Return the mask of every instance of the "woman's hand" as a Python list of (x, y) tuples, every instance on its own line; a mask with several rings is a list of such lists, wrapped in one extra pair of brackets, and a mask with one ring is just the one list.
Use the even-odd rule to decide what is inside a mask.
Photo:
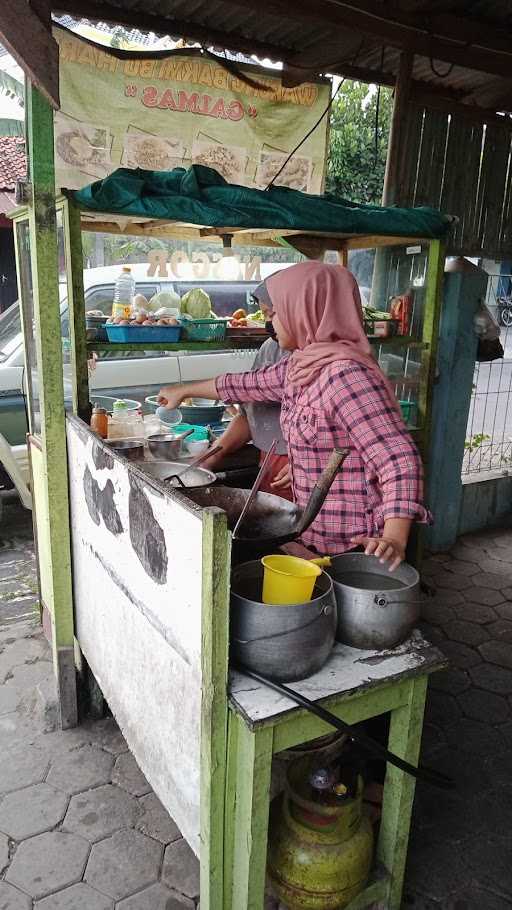
[(291, 488), (292, 480), (291, 468), (289, 463), (288, 463), (278, 471), (270, 485), (272, 489), (278, 490)]
[(186, 396), (185, 387), (182, 385), (176, 385), (174, 386), (162, 387), (159, 392), (157, 398), (158, 404), (165, 407), (170, 410), (173, 410), (179, 407)]
[(390, 562), (389, 571), (392, 572), (405, 560), (406, 550), (405, 544), (399, 541), (384, 536), (380, 538), (374, 537), (366, 537), (362, 536), (351, 539), (351, 543), (355, 546), (365, 546), (365, 555), (374, 555), (379, 559), (382, 564)]

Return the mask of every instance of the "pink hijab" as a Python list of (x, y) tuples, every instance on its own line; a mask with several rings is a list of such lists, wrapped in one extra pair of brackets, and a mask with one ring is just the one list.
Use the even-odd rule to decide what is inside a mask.
[(301, 387), (307, 387), (324, 368), (334, 361), (347, 360), (355, 361), (367, 367), (377, 374), (386, 387), (393, 405), (399, 411), (399, 406), (391, 386), (376, 362), (364, 330), (363, 316), (358, 286), (352, 273), (344, 267), (309, 260), (276, 273), (265, 282), (275, 312), (298, 348), (290, 358), (288, 377), (292, 384)]

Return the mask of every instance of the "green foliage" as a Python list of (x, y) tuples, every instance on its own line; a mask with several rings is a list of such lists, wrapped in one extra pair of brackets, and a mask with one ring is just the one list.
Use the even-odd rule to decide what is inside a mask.
[(470, 453), (472, 453), (482, 446), (483, 443), (487, 441), (491, 438), (488, 434), (483, 433), (475, 434), (465, 441), (464, 448)]
[(376, 124), (377, 90), (363, 83), (346, 80), (342, 86), (332, 107), (329, 156), (327, 174), (327, 190), (350, 201), (362, 203), (380, 203), (384, 179), (386, 156), (392, 108), (392, 94), (390, 89), (381, 86), (376, 144)]

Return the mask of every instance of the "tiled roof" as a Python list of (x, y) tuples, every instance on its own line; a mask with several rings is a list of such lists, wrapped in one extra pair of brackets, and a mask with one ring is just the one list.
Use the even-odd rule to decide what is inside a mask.
[(23, 138), (17, 137), (0, 137), (0, 191), (14, 191), (17, 178), (24, 178), (26, 174), (25, 142)]

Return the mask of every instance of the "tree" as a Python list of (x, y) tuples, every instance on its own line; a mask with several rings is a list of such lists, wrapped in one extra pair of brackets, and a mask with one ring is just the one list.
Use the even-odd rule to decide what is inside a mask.
[(379, 93), (376, 87), (363, 83), (346, 80), (341, 87), (331, 109), (330, 138), (326, 188), (329, 192), (354, 202), (365, 203), (380, 203), (383, 185), (392, 106), (392, 91), (382, 86)]

